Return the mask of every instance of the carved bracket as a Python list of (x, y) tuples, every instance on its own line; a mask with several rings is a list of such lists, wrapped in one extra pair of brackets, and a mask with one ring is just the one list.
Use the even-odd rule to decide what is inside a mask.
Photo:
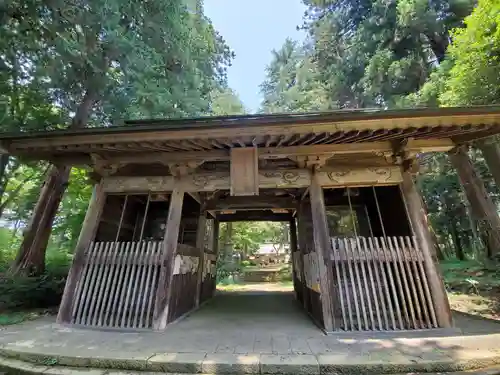
[(96, 154), (91, 154), (91, 158), (93, 162), (94, 170), (99, 174), (106, 177), (115, 174), (118, 170), (126, 165), (126, 163), (115, 162), (111, 162), (107, 160), (100, 155)]
[(178, 177), (187, 175), (194, 172), (203, 162), (204, 161), (186, 161), (188, 162), (176, 163), (167, 163), (168, 168), (169, 166), (170, 173), (174, 176)]
[(325, 165), (326, 161), (334, 155), (330, 154), (331, 155), (317, 155), (297, 156), (292, 158), (297, 162), (299, 168), (309, 169), (313, 169), (317, 170)]

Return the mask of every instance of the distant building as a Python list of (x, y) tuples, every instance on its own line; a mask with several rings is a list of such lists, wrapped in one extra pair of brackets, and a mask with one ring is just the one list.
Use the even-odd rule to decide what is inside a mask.
[(284, 254), (288, 252), (289, 250), (289, 244), (280, 244), (269, 242), (264, 243), (260, 244), (259, 248), (256, 252), (256, 254), (262, 255), (267, 254)]

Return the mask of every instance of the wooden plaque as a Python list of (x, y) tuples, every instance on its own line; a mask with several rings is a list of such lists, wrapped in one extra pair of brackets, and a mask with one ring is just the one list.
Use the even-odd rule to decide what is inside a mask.
[(230, 191), (231, 195), (236, 196), (244, 196), (259, 195), (258, 155), (257, 148), (253, 147), (249, 147), (247, 148), (232, 148), (230, 156), (231, 167), (230, 170), (230, 180), (231, 184)]

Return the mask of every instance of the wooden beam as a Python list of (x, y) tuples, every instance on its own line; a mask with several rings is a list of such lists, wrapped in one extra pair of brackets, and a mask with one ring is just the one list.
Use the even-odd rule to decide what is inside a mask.
[[(43, 152), (37, 152), (27, 151), (36, 159), (46, 159), (59, 164), (74, 165), (93, 165), (93, 158), (88, 153), (99, 155), (99, 163), (114, 166), (121, 166), (129, 164), (150, 164), (154, 163), (171, 164), (193, 162), (201, 163), (211, 161), (225, 161), (230, 160), (230, 153), (235, 151), (254, 148), (234, 148), (230, 150), (182, 151), (139, 151), (135, 152), (127, 151), (118, 151), (111, 153), (106, 150), (99, 150), (95, 148), (81, 149), (82, 145), (78, 144), (72, 154), (56, 153), (50, 146)], [(378, 154), (391, 153), (393, 149), (391, 141), (376, 141), (374, 142), (365, 142), (338, 144), (327, 144), (258, 148), (256, 152), (259, 159), (273, 159), (288, 158), (304, 160), (305, 165), (308, 157), (319, 160), (323, 163), (326, 159), (335, 155)], [(457, 143), (449, 138), (441, 138), (439, 139), (416, 139), (408, 143), (407, 148), (412, 152), (448, 151)]]
[(230, 177), (231, 181), (230, 192), (231, 196), (255, 196), (259, 194), (259, 187), (258, 158), (257, 147), (246, 147), (244, 148), (232, 148), (230, 154)]
[(285, 197), (254, 196), (256, 197), (228, 197), (224, 199), (218, 199), (206, 202), (206, 208), (209, 210), (217, 210), (244, 209), (265, 209), (278, 208), (293, 209), (297, 206), (297, 202), (293, 198)]
[(190, 196), (197, 202), (201, 205), (202, 203), (202, 199), (199, 193), (195, 192), (188, 192), (186, 193)]
[(273, 213), (270, 211), (238, 211), (233, 214), (225, 214), (219, 213), (216, 218), (221, 222), (227, 222), (250, 221), (264, 221), (287, 222), (292, 219), (292, 213)]
[(324, 198), (324, 193), (317, 175), (313, 174), (310, 190), (310, 197), (313, 225), (314, 244), (316, 252), (318, 256), (318, 264), (320, 284), (321, 299), (324, 327), (326, 332), (331, 332), (335, 329), (334, 308), (334, 284), (333, 271), (331, 263), (332, 246), (331, 245)]
[(177, 247), (184, 195), (184, 192), (176, 187), (171, 194), (170, 205), (167, 218), (161, 258), (161, 265), (155, 304), (153, 320), (153, 328), (156, 330), (163, 330), (166, 326), (168, 322), (170, 300), (172, 295), (172, 279), (173, 275), (174, 259)]
[(72, 264), (67, 277), (63, 295), (57, 317), (57, 323), (71, 323), (73, 306), (76, 301), (74, 301), (74, 295), (77, 286), (78, 280), (80, 280), (83, 269), (85, 254), (96, 234), (106, 199), (106, 195), (101, 184), (94, 186), (93, 192), (84, 220), (75, 250)]
[(416, 139), (410, 138), (405, 147), (409, 152), (417, 153), (440, 152), (445, 152), (450, 150), (456, 146), (455, 142), (451, 138), (433, 139)]
[(425, 272), (428, 280), (431, 292), (439, 327), (446, 328), (452, 326), (452, 315), (445, 288), (433, 255), (435, 253), (434, 247), (438, 245), (434, 243), (429, 227), (425, 210), (422, 199), (413, 180), (410, 170), (406, 169), (403, 172), (403, 181), (401, 185), (401, 191), (403, 195), (411, 224), (422, 254), (424, 261)]
[[(214, 172), (210, 173), (200, 173), (184, 176), (176, 179), (172, 176), (129, 177), (113, 176), (103, 178), (103, 185), (106, 192), (120, 193), (131, 192), (139, 193), (172, 191), (176, 184), (186, 192), (207, 192), (230, 189), (230, 177), (228, 172)], [(341, 168), (325, 168), (316, 174), (321, 186), (329, 187), (385, 185), (392, 185), (399, 184), (402, 180), (400, 168), (394, 165), (389, 167), (380, 167), (353, 169)], [(311, 183), (311, 172), (304, 169), (290, 169), (286, 170), (260, 170), (259, 175), (259, 189), (288, 188), (308, 188)]]

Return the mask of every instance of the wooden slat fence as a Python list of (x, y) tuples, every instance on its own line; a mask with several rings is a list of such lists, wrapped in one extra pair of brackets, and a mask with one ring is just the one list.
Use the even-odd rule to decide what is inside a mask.
[(384, 330), (408, 330), (437, 328), (437, 321), (423, 262), (424, 262), (415, 237), (407, 237), (355, 238), (332, 238), (332, 265), (335, 277), (335, 293), (339, 302), (336, 312), (336, 318), (340, 320), (340, 329), (347, 331)]
[(140, 242), (92, 242), (85, 254), (83, 270), (76, 288), (72, 310), (72, 324), (101, 327), (137, 329), (152, 327), (154, 303), (158, 282), (162, 241), (142, 241)]
[(177, 253), (174, 259), (174, 266), (171, 285), (168, 286), (171, 288), (168, 315), (168, 323), (172, 322), (187, 313), (195, 307), (195, 296), (197, 288), (197, 275), (200, 250), (193, 246), (182, 244), (177, 244)]

